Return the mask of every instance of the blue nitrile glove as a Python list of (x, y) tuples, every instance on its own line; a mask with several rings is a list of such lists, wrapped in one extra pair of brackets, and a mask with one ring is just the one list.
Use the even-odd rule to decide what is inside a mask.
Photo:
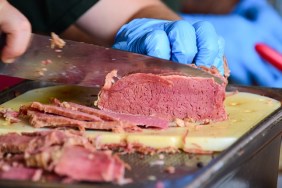
[(213, 65), (218, 68), (223, 75), (223, 64), (224, 40), (216, 34), (214, 27), (209, 22), (197, 22), (192, 25), (186, 21), (183, 20), (175, 21), (160, 20), (156, 19), (143, 18), (141, 19), (135, 19), (121, 27), (116, 36), (113, 48), (143, 54), (186, 64), (191, 63), (194, 61), (196, 65), (203, 65), (209, 67)]
[(205, 20), (211, 22), (219, 35), (223, 36), (225, 43), (225, 53), (231, 72), (230, 79), (232, 83), (248, 85), (256, 85), (282, 88), (282, 73), (274, 67), (262, 59), (255, 50), (255, 44), (262, 42), (282, 53), (282, 19), (274, 9), (264, 0), (241, 0), (232, 13), (227, 15), (201, 15), (181, 14), (182, 18), (192, 23), (201, 20)]

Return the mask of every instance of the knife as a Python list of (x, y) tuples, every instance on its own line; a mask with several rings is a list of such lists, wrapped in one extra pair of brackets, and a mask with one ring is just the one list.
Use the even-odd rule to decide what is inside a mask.
[(65, 40), (66, 44), (61, 50), (51, 48), (51, 38), (47, 36), (32, 34), (30, 45), (24, 54), (17, 59), (14, 63), (7, 64), (0, 62), (0, 75), (4, 75), (32, 80), (37, 80), (56, 83), (72, 85), (77, 85), (91, 87), (99, 87), (103, 86), (106, 74), (117, 68), (119, 76), (123, 76), (128, 74), (137, 72), (158, 74), (174, 72), (184, 74), (188, 76), (199, 77), (212, 77), (217, 83), (221, 84), (223, 81), (217, 77), (199, 69), (182, 64), (162, 59), (134, 53), (123, 51), (75, 41)]

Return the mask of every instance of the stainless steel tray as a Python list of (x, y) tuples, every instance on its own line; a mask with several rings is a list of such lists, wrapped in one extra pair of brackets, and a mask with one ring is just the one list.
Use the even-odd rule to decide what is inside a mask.
[[(126, 177), (132, 177), (134, 182), (121, 187), (155, 187), (161, 184), (165, 187), (262, 187), (276, 187), (277, 183), (277, 179), (279, 158), (279, 153), (282, 129), (282, 108), (280, 108), (262, 121), (242, 137), (230, 147), (223, 152), (211, 155), (199, 155), (182, 153), (165, 155), (165, 166), (151, 166), (150, 163), (158, 159), (158, 155), (148, 156), (143, 156), (139, 154), (131, 154), (120, 156), (132, 166), (132, 170), (126, 172)], [(73, 184), (51, 183), (32, 182), (26, 181), (4, 180), (0, 180), (0, 187), (26, 187), (30, 188), (37, 187), (51, 187), (55, 188), (60, 187), (76, 187), (81, 188), (92, 187), (113, 187), (117, 185), (109, 183), (77, 183)], [(0, 93), (0, 103), (10, 100), (19, 94), (32, 89), (49, 86), (54, 84), (32, 81), (26, 81)], [(234, 91), (236, 90), (258, 94), (270, 97), (282, 101), (282, 89), (278, 89), (251, 87), (246, 87), (231, 85), (226, 89), (229, 91)], [(176, 173), (172, 174), (165, 173), (164, 168), (168, 165), (173, 165), (176, 169)]]

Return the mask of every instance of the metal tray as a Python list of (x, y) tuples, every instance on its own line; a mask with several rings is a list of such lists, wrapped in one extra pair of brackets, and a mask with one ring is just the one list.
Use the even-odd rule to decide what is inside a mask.
[[(130, 177), (134, 180), (132, 183), (121, 186), (126, 188), (131, 187), (156, 187), (160, 186), (169, 187), (225, 187), (276, 187), (277, 181), (279, 158), (279, 153), (282, 129), (282, 109), (281, 107), (262, 121), (226, 150), (220, 153), (211, 155), (199, 155), (183, 153), (171, 154), (166, 154), (164, 160), (166, 165), (160, 166), (151, 166), (151, 162), (158, 160), (158, 154), (151, 156), (145, 156), (138, 154), (132, 154), (122, 155), (121, 158), (131, 165), (132, 171), (126, 171), (126, 177)], [(4, 180), (0, 180), (0, 187), (24, 187), (33, 188), (38, 187), (42, 188), (49, 187), (55, 188), (60, 187), (79, 187), (77, 188), (113, 187), (118, 186), (110, 183), (76, 183), (72, 184), (32, 182), (28, 181)], [(0, 103), (6, 102), (19, 94), (29, 90), (54, 85), (54, 84), (32, 81), (25, 81), (11, 88), (9, 88), (0, 93)], [(282, 101), (282, 89), (276, 89), (230, 85), (226, 90), (231, 91), (236, 90), (258, 94), (266, 96)], [(176, 173), (172, 174), (165, 173), (164, 168), (172, 164), (176, 169)]]

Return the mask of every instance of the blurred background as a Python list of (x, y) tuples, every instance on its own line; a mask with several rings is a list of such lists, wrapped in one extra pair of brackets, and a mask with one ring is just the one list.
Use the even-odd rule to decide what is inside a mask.
[[(202, 6), (204, 5), (199, 5), (200, 4), (198, 3), (202, 3), (201, 4), (209, 2), (209, 3), (213, 3), (215, 1), (209, 0), (163, 0), (163, 2), (164, 2), (174, 10), (176, 11), (180, 11), (181, 9), (181, 3), (186, 2), (193, 2), (194, 4), (194, 6), (196, 6), (192, 8), (196, 9), (194, 8), (197, 6)], [(282, 0), (268, 0), (268, 2), (272, 4), (279, 13), (281, 16), (282, 14)], [(236, 3), (237, 2), (239, 2), (236, 0), (220, 0), (216, 1), (219, 6), (222, 10), (222, 7), (226, 6), (226, 4), (230, 7)], [(228, 7), (226, 8), (223, 8), (228, 10)], [(214, 8), (217, 9), (219, 8)], [(195, 4), (198, 4), (196, 5)], [(230, 8), (229, 9), (230, 11)]]
[[(188, 21), (193, 24), (198, 21), (208, 21), (213, 24), (218, 34), (224, 38), (225, 42), (225, 53), (231, 73), (229, 79), (229, 83), (234, 84), (252, 86), (256, 86), (282, 88), (282, 10), (282, 0), (216, 0), (163, 0), (167, 5), (180, 14), (183, 19)], [(258, 53), (257, 46), (261, 44), (280, 53), (280, 57), (279, 61), (280, 67), (275, 66), (269, 59), (265, 59), (261, 53)]]
[(269, 2), (274, 6), (281, 16), (282, 14), (282, 0), (270, 0)]

